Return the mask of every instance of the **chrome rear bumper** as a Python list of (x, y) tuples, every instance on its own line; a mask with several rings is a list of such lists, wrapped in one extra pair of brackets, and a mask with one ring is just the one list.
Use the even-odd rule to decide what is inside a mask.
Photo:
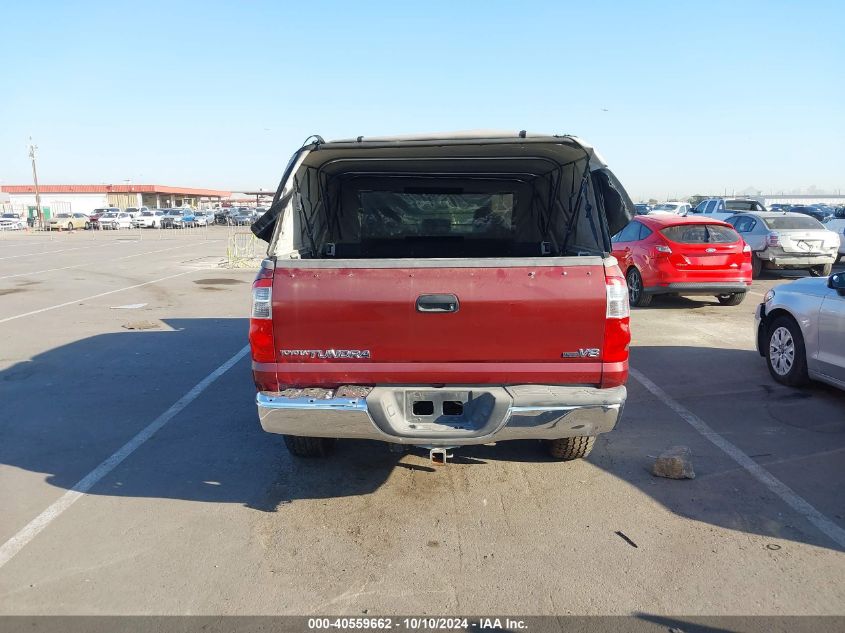
[(838, 255), (836, 251), (831, 250), (827, 252), (804, 253), (788, 252), (783, 251), (764, 253), (761, 257), (763, 263), (775, 267), (803, 267), (811, 265), (824, 265), (830, 263), (834, 263)]
[[(375, 387), (364, 397), (313, 397), (290, 397), (274, 392), (259, 392), (256, 397), (260, 423), (266, 432), (298, 436), (369, 439), (395, 443), (432, 446), (457, 446), (523, 439), (553, 439), (601, 434), (612, 430), (620, 418), (627, 395), (625, 386), (607, 389), (537, 385), (418, 387)], [(421, 402), (432, 403), (432, 414), (416, 406)], [(460, 410), (460, 415), (445, 415), (447, 404), (449, 413)]]

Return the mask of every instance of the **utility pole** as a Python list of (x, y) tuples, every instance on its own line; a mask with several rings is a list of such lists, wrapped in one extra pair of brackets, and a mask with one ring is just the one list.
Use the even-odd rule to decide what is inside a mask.
[(43, 222), (39, 188), (37, 176), (36, 157), (37, 146), (32, 144), (32, 139), (30, 136), (29, 152), (29, 156), (31, 160), (34, 184), (36, 205), (37, 221), (39, 228), (43, 228)]

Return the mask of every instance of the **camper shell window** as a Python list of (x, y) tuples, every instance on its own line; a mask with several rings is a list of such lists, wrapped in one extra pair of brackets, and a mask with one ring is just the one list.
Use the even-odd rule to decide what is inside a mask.
[(304, 158), (280, 189), (268, 219), (277, 217), (270, 253), (280, 257), (355, 259), (366, 258), (462, 258), (602, 255), (610, 253), (610, 231), (625, 225), (633, 215), (633, 204), (613, 176), (604, 169), (592, 169), (590, 153), (578, 144), (561, 139), (552, 143), (480, 143), (387, 145), (374, 147), (345, 143), (331, 143), (317, 146)]

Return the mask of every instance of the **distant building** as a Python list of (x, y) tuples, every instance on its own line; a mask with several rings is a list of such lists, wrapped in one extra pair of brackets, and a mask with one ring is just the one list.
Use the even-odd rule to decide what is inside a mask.
[[(90, 212), (95, 208), (110, 207), (127, 208), (132, 207), (169, 208), (186, 206), (193, 207), (210, 206), (218, 203), (232, 195), (229, 191), (166, 186), (162, 185), (122, 184), (124, 185), (39, 185), (41, 205), (52, 212)], [(0, 188), (0, 192), (8, 195), (10, 205), (25, 212), (36, 206), (34, 185), (5, 185)]]

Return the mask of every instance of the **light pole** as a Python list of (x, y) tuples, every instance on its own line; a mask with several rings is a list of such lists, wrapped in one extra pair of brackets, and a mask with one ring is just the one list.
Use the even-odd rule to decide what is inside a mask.
[(32, 144), (32, 139), (30, 136), (29, 152), (29, 156), (31, 160), (34, 184), (36, 205), (37, 220), (39, 228), (43, 228), (43, 221), (41, 209), (41, 205), (39, 188), (37, 175), (36, 160), (37, 145)]

